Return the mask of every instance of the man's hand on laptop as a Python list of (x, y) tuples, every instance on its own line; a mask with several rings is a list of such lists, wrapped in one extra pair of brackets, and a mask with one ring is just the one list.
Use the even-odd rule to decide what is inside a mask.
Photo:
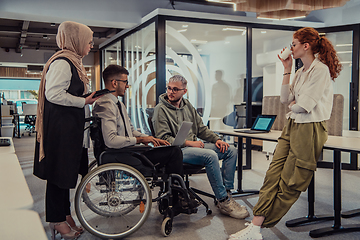
[(158, 140), (158, 139), (155, 138), (151, 136), (147, 136), (145, 137), (136, 137), (137, 141), (136, 143), (141, 143), (145, 145), (149, 145), (147, 144), (152, 143), (154, 147), (155, 146), (160, 146), (160, 144)]
[(201, 141), (187, 141), (189, 140), (185, 141), (185, 146), (193, 147), (204, 148), (204, 143)]
[(229, 144), (219, 139), (220, 140), (217, 140), (215, 144), (218, 149), (219, 147), (220, 151), (220, 152), (224, 153), (226, 150), (227, 152), (227, 150), (229, 146)]
[(160, 145), (171, 145), (168, 141), (160, 139), (156, 139), (159, 141)]
[(137, 143), (142, 143), (146, 145), (149, 145), (147, 144), (152, 143), (154, 147), (162, 145), (170, 145), (170, 143), (166, 141), (161, 139), (155, 138), (152, 136), (148, 136), (144, 137), (137, 137), (136, 140), (137, 138)]

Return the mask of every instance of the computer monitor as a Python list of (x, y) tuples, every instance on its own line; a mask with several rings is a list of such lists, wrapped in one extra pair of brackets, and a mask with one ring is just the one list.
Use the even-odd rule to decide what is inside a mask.
[[(234, 105), (234, 110), (236, 113), (236, 124), (235, 128), (246, 128), (246, 103), (240, 103), (242, 104), (238, 104)], [(258, 115), (261, 115), (262, 111), (262, 102), (253, 102), (252, 105), (252, 119), (251, 123), (252, 125), (255, 121)], [(251, 124), (250, 126), (247, 127), (251, 127)]]
[[(263, 94), (263, 77), (261, 76), (257, 77), (253, 77), (252, 80), (252, 102), (262, 102)], [(247, 82), (245, 77), (244, 79), (244, 99), (247, 94), (246, 92), (247, 90), (246, 86)], [(243, 100), (246, 101), (246, 99)]]

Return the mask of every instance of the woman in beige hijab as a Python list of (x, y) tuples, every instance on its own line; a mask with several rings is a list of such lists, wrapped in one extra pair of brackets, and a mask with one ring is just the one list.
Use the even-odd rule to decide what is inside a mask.
[(83, 24), (67, 21), (60, 24), (56, 38), (57, 44), (62, 50), (57, 52), (49, 59), (44, 68), (40, 85), (36, 127), (37, 134), (34, 163), (34, 175), (47, 181), (46, 192), (46, 219), (52, 231), (52, 239), (55, 239), (55, 233), (59, 232), (64, 239), (74, 239), (84, 231), (81, 227), (77, 227), (71, 216), (69, 194), (70, 188), (75, 188), (77, 182), (78, 174), (86, 174), (88, 161), (87, 152), (83, 145), (85, 117), (85, 106), (94, 102), (99, 98), (92, 98), (94, 93), (85, 98), (81, 97), (84, 93), (87, 93), (89, 80), (82, 64), (82, 58), (88, 54), (93, 46), (93, 31)]

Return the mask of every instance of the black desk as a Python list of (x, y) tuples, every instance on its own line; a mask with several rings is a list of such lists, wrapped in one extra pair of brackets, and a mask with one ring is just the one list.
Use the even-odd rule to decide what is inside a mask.
[(246, 164), (247, 165), (243, 166), (243, 138), (247, 138), (247, 146), (251, 145), (251, 139), (263, 140), (277, 142), (277, 140), (281, 133), (281, 131), (273, 131), (269, 133), (259, 134), (248, 134), (244, 133), (236, 132), (233, 130), (213, 130), (213, 131), (224, 135), (228, 135), (233, 136), (238, 138), (238, 165), (237, 169), (238, 179), (237, 178), (238, 184), (238, 189), (234, 192), (231, 194), (234, 196), (240, 195), (240, 196), (244, 195), (257, 194), (259, 193), (259, 190), (243, 190), (242, 187), (243, 169), (251, 169), (251, 149), (246, 149)]
[[(311, 182), (308, 191), (308, 216), (286, 222), (286, 226), (298, 226), (302, 224), (307, 223), (328, 220), (334, 220), (334, 225), (330, 227), (318, 229), (310, 231), (309, 235), (314, 238), (337, 233), (360, 231), (360, 224), (346, 225), (342, 227), (341, 222), (341, 152), (360, 153), (360, 138), (353, 138), (334, 136), (329, 136), (327, 141), (324, 146), (324, 149), (334, 150), (333, 184), (334, 192), (333, 191), (334, 207), (334, 215), (326, 216), (314, 216), (314, 201), (315, 197), (314, 186), (314, 178)], [(252, 139), (256, 139), (268, 141), (276, 141), (281, 134), (281, 131), (271, 131), (270, 133), (260, 134), (249, 134), (236, 132), (233, 130), (213, 130), (221, 134), (234, 136), (239, 138), (239, 143), (243, 138)], [(241, 182), (242, 184), (242, 166), (243, 162), (242, 155), (242, 144), (239, 145), (238, 166), (238, 191), (234, 194), (251, 194), (254, 190), (242, 190)], [(350, 217), (360, 215), (359, 209), (342, 214), (346, 217)], [(251, 161), (251, 155), (246, 154), (246, 161)]]

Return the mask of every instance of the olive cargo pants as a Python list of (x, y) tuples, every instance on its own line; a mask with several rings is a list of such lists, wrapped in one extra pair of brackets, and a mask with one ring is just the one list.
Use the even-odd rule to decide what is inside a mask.
[(293, 119), (289, 119), (283, 130), (278, 142), (273, 158), (265, 177), (263, 185), (260, 190), (259, 199), (253, 210), (254, 216), (264, 216), (265, 218), (262, 227), (272, 227), (277, 224), (299, 197), (302, 191), (306, 191), (309, 185), (317, 165), (317, 161), (320, 156), (323, 146), (327, 139), (327, 131), (325, 121), (312, 123), (295, 123)]

